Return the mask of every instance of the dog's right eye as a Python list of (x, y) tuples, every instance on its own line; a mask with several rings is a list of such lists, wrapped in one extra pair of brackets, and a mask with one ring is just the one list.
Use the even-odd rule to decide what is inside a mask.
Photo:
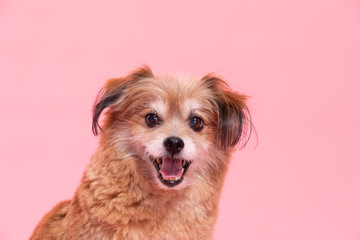
[(147, 114), (145, 117), (145, 121), (148, 127), (153, 127), (157, 125), (158, 123), (159, 125), (159, 119), (156, 114), (150, 113), (151, 114)]

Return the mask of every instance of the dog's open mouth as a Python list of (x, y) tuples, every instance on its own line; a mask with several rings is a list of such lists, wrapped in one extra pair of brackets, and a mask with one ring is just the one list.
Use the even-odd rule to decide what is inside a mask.
[(154, 166), (158, 173), (158, 177), (162, 183), (168, 187), (173, 187), (177, 185), (183, 181), (184, 175), (192, 162), (183, 159), (166, 157), (156, 157), (150, 156), (150, 160), (152, 161)]

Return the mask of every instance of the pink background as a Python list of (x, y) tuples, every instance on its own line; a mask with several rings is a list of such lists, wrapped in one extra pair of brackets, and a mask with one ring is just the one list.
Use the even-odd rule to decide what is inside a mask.
[(27, 239), (42, 216), (61, 200), (70, 198), (78, 185), (83, 171), (96, 147), (98, 139), (91, 134), (91, 108), (96, 95), (106, 79), (123, 75), (143, 63), (149, 64), (156, 73), (172, 73), (180, 70), (200, 76), (215, 70), (225, 77), (236, 90), (252, 96), (249, 105), (259, 137), (258, 147), (254, 137), (248, 147), (234, 156), (222, 196), (221, 209), (214, 235), (216, 240), (231, 239), (260, 240), (343, 240), (360, 239), (360, 56), (360, 3), (356, 0), (290, 0), (189, 1), (138, 1), (130, 0), (96, 1), (0, 0), (0, 119), (1, 123), (0, 152), (0, 240)]

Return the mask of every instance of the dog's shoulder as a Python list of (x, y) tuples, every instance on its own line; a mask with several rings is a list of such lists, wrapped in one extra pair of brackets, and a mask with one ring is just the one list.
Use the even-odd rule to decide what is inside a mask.
[(48, 213), (46, 214), (37, 226), (34, 231), (30, 239), (30, 240), (45, 239), (58, 239), (59, 234), (61, 234), (62, 230), (63, 220), (66, 216), (70, 208), (71, 202), (71, 200), (67, 200), (59, 203)]

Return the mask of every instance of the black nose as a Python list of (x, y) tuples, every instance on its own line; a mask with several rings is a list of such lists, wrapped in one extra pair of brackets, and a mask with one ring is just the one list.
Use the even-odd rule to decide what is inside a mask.
[(169, 137), (164, 140), (164, 143), (163, 143), (167, 151), (172, 155), (174, 155), (178, 153), (184, 148), (184, 144), (183, 140), (177, 137)]

